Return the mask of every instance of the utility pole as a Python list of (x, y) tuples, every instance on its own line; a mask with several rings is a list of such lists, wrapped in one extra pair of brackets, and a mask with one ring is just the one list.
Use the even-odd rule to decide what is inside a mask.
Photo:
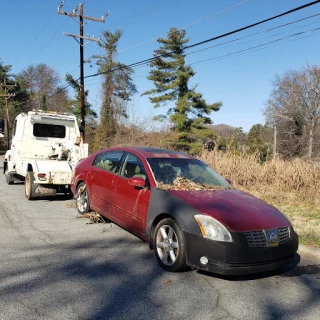
[(274, 140), (273, 153), (273, 157), (275, 160), (277, 153), (277, 127), (275, 124), (274, 129)]
[[(105, 22), (105, 18), (108, 16), (109, 12), (104, 13), (100, 19), (87, 16), (83, 16), (83, 4), (81, 3), (73, 9), (71, 13), (61, 11), (60, 9), (63, 7), (64, 1), (62, 1), (59, 5), (57, 9), (57, 14), (65, 15), (74, 18), (79, 18), (80, 35), (71, 34), (63, 33), (64, 35), (73, 37), (80, 45), (80, 99), (81, 121), (81, 125), (83, 128), (83, 140), (85, 136), (85, 102), (84, 79), (84, 40), (91, 41), (95, 41), (100, 42), (100, 37), (96, 38), (93, 35), (92, 37), (88, 36), (83, 36), (84, 30), (84, 20), (89, 20), (99, 22)], [(76, 13), (79, 9), (79, 14)]]
[(9, 89), (16, 86), (16, 84), (12, 85), (8, 85), (6, 81), (6, 78), (4, 78), (4, 83), (0, 83), (2, 84), (0, 85), (4, 87), (4, 94), (0, 94), (0, 97), (4, 97), (6, 101), (6, 123), (7, 141), (7, 145), (8, 151), (10, 148), (10, 140), (9, 123), (9, 114), (8, 103), (8, 99), (15, 96), (15, 94), (9, 93), (8, 92)]

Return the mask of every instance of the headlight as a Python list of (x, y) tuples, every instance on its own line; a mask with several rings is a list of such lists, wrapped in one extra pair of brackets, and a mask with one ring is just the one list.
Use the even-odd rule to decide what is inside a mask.
[(230, 232), (219, 222), (213, 218), (209, 216), (203, 215), (195, 215), (194, 217), (198, 224), (200, 228), (201, 232), (203, 236), (204, 237), (212, 240), (226, 242), (232, 242), (232, 238)]

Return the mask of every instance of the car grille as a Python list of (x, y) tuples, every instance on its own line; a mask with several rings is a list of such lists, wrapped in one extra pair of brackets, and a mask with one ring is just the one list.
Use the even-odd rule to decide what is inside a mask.
[(265, 233), (261, 230), (257, 231), (252, 231), (244, 232), (245, 235), (249, 246), (252, 247), (266, 247), (267, 245), (267, 241), (265, 235)]
[(288, 241), (289, 241), (290, 237), (290, 234), (289, 227), (285, 227), (277, 229), (279, 230), (279, 240), (280, 244), (284, 243)]
[[(244, 232), (247, 242), (250, 247), (266, 247), (269, 245), (268, 244), (265, 233), (263, 230), (258, 230), (254, 231), (250, 231)], [(279, 237), (279, 244), (282, 244), (290, 240), (290, 228), (288, 227), (283, 227), (278, 229)]]

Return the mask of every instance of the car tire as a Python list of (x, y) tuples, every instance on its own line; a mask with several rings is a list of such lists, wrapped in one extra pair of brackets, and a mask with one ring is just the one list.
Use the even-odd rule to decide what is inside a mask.
[(179, 225), (174, 219), (170, 218), (165, 219), (160, 221), (155, 229), (153, 240), (153, 245), (156, 258), (161, 267), (167, 271), (174, 272), (185, 270), (187, 268), (186, 259), (186, 246), (184, 236), (182, 231)]
[[(89, 212), (90, 210), (90, 203), (88, 191), (85, 183), (83, 182), (82, 182), (78, 185), (76, 195), (76, 206), (79, 213), (80, 214), (84, 214)], [(83, 189), (84, 187), (84, 191)]]
[(28, 171), (25, 180), (25, 197), (29, 200), (33, 200), (36, 198), (35, 193), (35, 187), (36, 187), (34, 183), (34, 176), (32, 172), (30, 171)]
[(9, 186), (10, 185), (14, 184), (14, 180), (12, 174), (13, 173), (9, 173), (8, 168), (8, 167), (7, 165), (5, 172), (5, 176), (6, 182)]

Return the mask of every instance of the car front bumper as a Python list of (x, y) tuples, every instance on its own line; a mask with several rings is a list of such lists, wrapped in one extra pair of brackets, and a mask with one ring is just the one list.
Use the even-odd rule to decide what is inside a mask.
[[(279, 269), (293, 262), (298, 246), (298, 236), (294, 231), (290, 240), (276, 247), (249, 247), (243, 233), (233, 233), (232, 236), (235, 242), (220, 242), (209, 240), (201, 236), (186, 232), (184, 232), (187, 250), (187, 263), (190, 267), (224, 275), (238, 275), (251, 274), (269, 271)], [(206, 265), (200, 263), (200, 257), (207, 257), (208, 261)]]

